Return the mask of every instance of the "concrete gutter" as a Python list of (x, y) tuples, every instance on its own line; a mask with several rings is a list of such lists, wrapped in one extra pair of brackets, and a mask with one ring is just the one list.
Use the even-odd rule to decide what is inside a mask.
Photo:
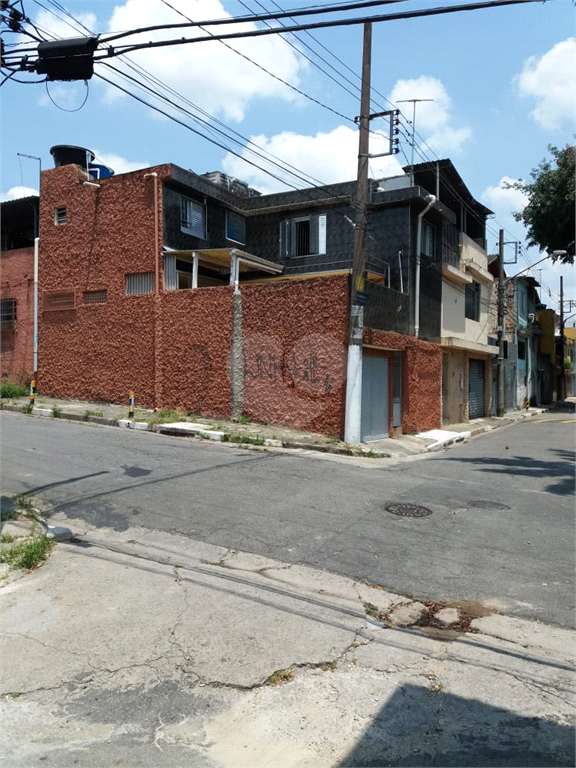
[[(281, 439), (262, 437), (255, 428), (242, 440), (243, 433), (232, 428), (230, 432), (215, 428), (210, 424), (191, 422), (177, 422), (152, 425), (145, 421), (94, 415), (66, 409), (65, 400), (61, 406), (57, 406), (57, 417), (52, 408), (34, 407), (31, 415), (39, 417), (59, 418), (65, 420), (90, 423), (105, 426), (115, 426), (142, 431), (149, 431), (167, 435), (243, 444), (303, 451), (311, 451), (342, 456), (377, 459), (394, 459), (439, 451), (483, 433), (540, 415), (547, 409), (533, 408), (528, 411), (513, 411), (502, 417), (487, 417), (458, 425), (452, 425), (451, 429), (428, 430), (414, 435), (406, 435), (363, 443), (356, 447), (337, 442), (316, 442), (312, 439), (285, 438)], [(21, 413), (23, 406), (19, 404), (2, 404), (2, 409)]]

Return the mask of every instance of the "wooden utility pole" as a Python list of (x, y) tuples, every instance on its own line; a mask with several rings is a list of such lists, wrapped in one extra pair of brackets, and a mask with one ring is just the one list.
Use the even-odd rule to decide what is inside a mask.
[(499, 272), (498, 295), (497, 324), (498, 347), (499, 347), (497, 366), (497, 414), (499, 417), (504, 416), (505, 408), (504, 375), (504, 350), (505, 332), (504, 323), (505, 311), (504, 313), (505, 299), (504, 268), (504, 230), (500, 228), (499, 235)]
[(371, 85), (371, 49), (372, 27), (371, 22), (365, 22), (364, 27), (361, 99), (359, 123), (359, 146), (356, 194), (356, 211), (350, 294), (349, 344), (348, 349), (345, 424), (345, 441), (350, 444), (358, 444), (361, 440), (362, 353), (363, 325), (363, 307), (357, 303), (357, 293), (364, 290), (365, 246), (367, 219), (367, 208), (369, 200), (369, 182), (368, 178), (369, 158), (370, 93)]

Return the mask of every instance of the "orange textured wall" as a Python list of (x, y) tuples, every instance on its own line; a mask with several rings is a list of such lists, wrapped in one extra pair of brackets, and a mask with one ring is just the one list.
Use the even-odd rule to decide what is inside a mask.
[(33, 247), (5, 251), (1, 252), (1, 299), (16, 299), (17, 322), (14, 330), (3, 331), (1, 335), (1, 353), (0, 364), (2, 377), (26, 381), (33, 372), (33, 295), (34, 251)]
[(343, 430), (345, 397), (346, 358), (348, 319), (348, 275), (333, 276), (242, 286), (242, 301), (244, 354), (244, 412), (255, 420), (340, 436)]
[(402, 423), (403, 433), (441, 428), (441, 384), (442, 354), (440, 345), (419, 340), (414, 337), (372, 329), (364, 329), (364, 344), (384, 349), (399, 351), (403, 351)]
[[(161, 226), (155, 231), (154, 210), (154, 177), (145, 178), (145, 171), (103, 179), (99, 188), (82, 185), (84, 175), (77, 166), (69, 165), (43, 172), (41, 185), (39, 278), (41, 289), (40, 304), (45, 291), (74, 289), (76, 298), (75, 310), (41, 313), (39, 332), (39, 390), (46, 394), (65, 397), (125, 402), (131, 389), (135, 390), (137, 404), (154, 406), (156, 346), (155, 316), (159, 311), (159, 302), (153, 295), (126, 296), (125, 277), (127, 273), (155, 271), (155, 254), (161, 249)], [(107, 303), (84, 305), (83, 292), (107, 290)], [(54, 210), (66, 206), (67, 223), (59, 225), (55, 223)], [(161, 183), (158, 183), (158, 219), (161, 223)], [(160, 178), (170, 171), (166, 165), (155, 169)]]

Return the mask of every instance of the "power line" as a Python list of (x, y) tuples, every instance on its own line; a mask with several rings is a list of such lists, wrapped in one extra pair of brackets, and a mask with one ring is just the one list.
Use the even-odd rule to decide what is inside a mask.
[[(358, 18), (335, 20), (324, 22), (312, 22), (298, 26), (256, 30), (193, 38), (183, 38), (120, 46), (115, 48), (110, 46), (106, 52), (100, 57), (121, 55), (125, 53), (137, 50), (194, 43), (207, 42), (212, 40), (235, 39), (243, 39), (297, 31), (364, 24), (368, 22), (374, 23), (413, 18), (417, 18), (454, 13), (536, 2), (542, 2), (542, 0), (489, 0), (485, 2), (479, 2), (467, 5), (445, 6), (425, 10)], [(117, 35), (113, 38), (100, 39), (105, 44), (112, 40), (139, 33), (143, 30), (135, 30), (130, 32)]]
[(365, 0), (361, 2), (357, 2), (340, 5), (322, 6), (315, 6), (302, 9), (297, 9), (275, 13), (253, 14), (246, 16), (222, 18), (188, 23), (154, 25), (112, 35), (105, 38), (105, 42), (109, 43), (111, 41), (136, 34), (169, 29), (185, 28), (203, 25), (208, 26), (218, 26), (239, 23), (276, 20), (288, 17), (306, 16), (331, 13), (397, 3), (406, 0)]

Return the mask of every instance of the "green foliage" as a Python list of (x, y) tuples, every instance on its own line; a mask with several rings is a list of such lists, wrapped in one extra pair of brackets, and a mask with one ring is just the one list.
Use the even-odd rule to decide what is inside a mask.
[(45, 561), (54, 544), (54, 540), (45, 535), (40, 537), (29, 537), (20, 542), (7, 544), (7, 545), (0, 547), (0, 560), (10, 565), (14, 568), (18, 568), (28, 570), (32, 570), (36, 568)]
[(34, 407), (32, 403), (28, 403), (24, 405), (23, 405), (21, 409), (22, 413), (30, 414), (34, 411), (33, 410)]
[(60, 408), (57, 406), (53, 406), (52, 409), (52, 417), (54, 418), (58, 418), (60, 417), (62, 412)]
[(564, 369), (566, 373), (571, 373), (573, 370), (573, 364), (570, 358), (565, 358), (564, 363)]
[(86, 409), (83, 416), (84, 420), (88, 420), (88, 418), (93, 416), (98, 417), (102, 417), (104, 416), (103, 411), (87, 410)]
[(232, 434), (225, 433), (222, 437), (222, 442), (231, 442), (240, 444), (265, 445), (265, 439), (257, 435), (253, 436), (243, 434), (239, 433), (230, 433)]
[(234, 420), (240, 424), (250, 424), (252, 420), (248, 417), (244, 415), (241, 416)]
[(525, 182), (521, 180), (506, 186), (520, 191), (527, 195), (528, 201), (523, 211), (514, 214), (517, 221), (523, 222), (528, 232), (528, 244), (549, 252), (563, 250), (567, 252), (566, 256), (554, 257), (565, 263), (574, 263), (574, 242), (576, 221), (575, 212), (575, 173), (576, 147), (568, 145), (562, 150), (552, 146), (548, 147), (552, 160), (542, 160), (538, 167), (531, 171), (532, 182)]
[(183, 413), (171, 408), (163, 408), (152, 417), (147, 419), (149, 425), (154, 426), (166, 423), (171, 423), (185, 421), (187, 420)]
[(16, 398), (25, 396), (29, 394), (29, 388), (23, 384), (9, 380), (3, 380), (0, 385), (0, 398)]

